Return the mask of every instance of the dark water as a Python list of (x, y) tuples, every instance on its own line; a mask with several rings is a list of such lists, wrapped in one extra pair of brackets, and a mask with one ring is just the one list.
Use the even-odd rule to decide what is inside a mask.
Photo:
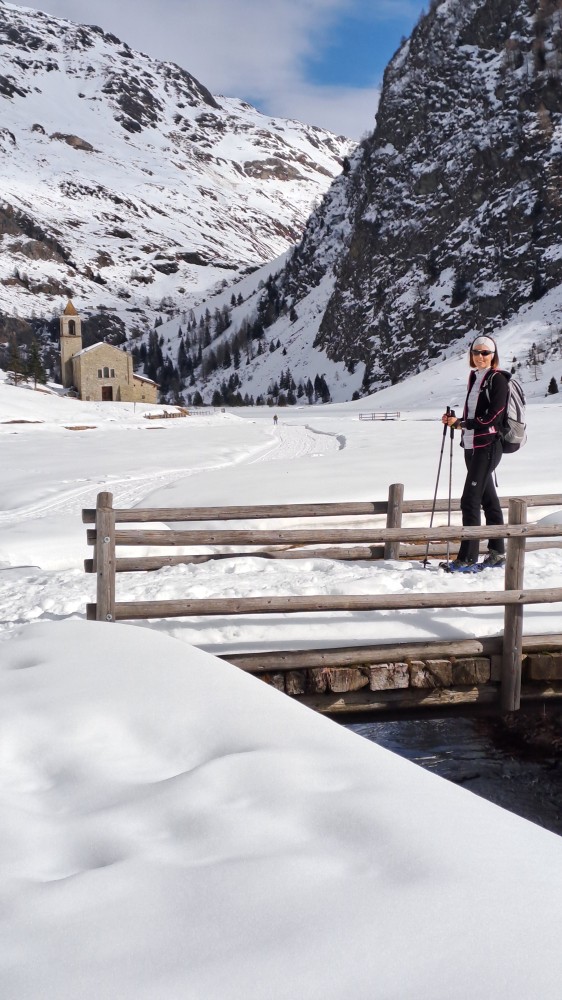
[(562, 711), (542, 715), (537, 709), (527, 714), (519, 713), (508, 722), (489, 718), (455, 718), (424, 720), (405, 720), (398, 722), (364, 722), (346, 726), (356, 733), (445, 778), (458, 784), (508, 810), (562, 836)]

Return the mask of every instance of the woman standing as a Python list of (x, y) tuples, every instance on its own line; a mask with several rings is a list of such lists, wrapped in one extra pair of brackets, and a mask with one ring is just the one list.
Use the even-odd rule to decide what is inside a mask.
[[(503, 516), (493, 479), (493, 474), (502, 457), (502, 445), (501, 430), (504, 420), (508, 394), (508, 379), (499, 369), (499, 359), (496, 345), (492, 338), (480, 336), (472, 343), (469, 354), (470, 371), (467, 395), (461, 420), (444, 414), (441, 421), (454, 429), (462, 428), (461, 444), (464, 450), (467, 475), (461, 501), (463, 527), (481, 525), (481, 508), (484, 512), (487, 526), (503, 524)], [(504, 539), (489, 539), (487, 557), (478, 565), (479, 540), (462, 540), (456, 560), (439, 565), (448, 572), (473, 572), (482, 568), (503, 566), (505, 559)]]

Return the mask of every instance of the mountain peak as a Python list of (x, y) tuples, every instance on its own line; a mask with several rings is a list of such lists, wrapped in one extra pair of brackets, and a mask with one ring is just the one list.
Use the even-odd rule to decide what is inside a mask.
[(0, 210), (0, 311), (7, 316), (52, 315), (72, 295), (85, 313), (107, 309), (123, 317), (132, 312), (138, 325), (151, 325), (163, 303), (172, 298), (178, 308), (223, 282), (226, 274), (234, 278), (280, 255), (299, 238), (313, 204), (322, 196), (355, 143), (318, 128), (265, 116), (241, 100), (216, 97), (181, 66), (151, 58), (96, 25), (78, 25), (51, 15), (2, 2), (0, 9), (0, 44), (3, 58), (0, 79), (0, 175), (2, 183)]

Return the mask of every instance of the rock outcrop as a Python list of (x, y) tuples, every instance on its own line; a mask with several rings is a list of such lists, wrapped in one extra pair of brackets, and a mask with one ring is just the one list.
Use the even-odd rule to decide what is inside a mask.
[[(436, 0), (387, 67), (375, 130), (355, 157), (343, 212), (340, 192), (329, 192), (321, 209), (313, 216), (284, 280), (298, 302), (328, 270), (335, 282), (314, 343), (333, 360), (366, 363), (365, 390), (383, 386), (427, 365), (455, 340), (473, 332), (497, 329), (525, 304), (562, 282), (562, 83), (562, 3), (557, 0)], [(334, 221), (347, 235), (334, 241)], [(329, 221), (336, 201), (340, 219)]]

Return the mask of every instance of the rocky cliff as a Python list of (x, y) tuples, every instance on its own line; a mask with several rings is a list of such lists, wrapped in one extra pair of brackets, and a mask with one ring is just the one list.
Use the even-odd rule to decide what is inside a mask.
[[(562, 2), (555, 0), (436, 0), (387, 67), (375, 131), (356, 155), (344, 205), (339, 191), (329, 193), (321, 210), (314, 215), (284, 280), (298, 302), (327, 274), (332, 281), (314, 345), (334, 361), (365, 362), (364, 389), (381, 387), (423, 367), (454, 341), (472, 332), (495, 330), (526, 304), (562, 282), (562, 86)], [(333, 243), (333, 226), (327, 225), (334, 197), (338, 205), (338, 227), (346, 231), (338, 252)]]

